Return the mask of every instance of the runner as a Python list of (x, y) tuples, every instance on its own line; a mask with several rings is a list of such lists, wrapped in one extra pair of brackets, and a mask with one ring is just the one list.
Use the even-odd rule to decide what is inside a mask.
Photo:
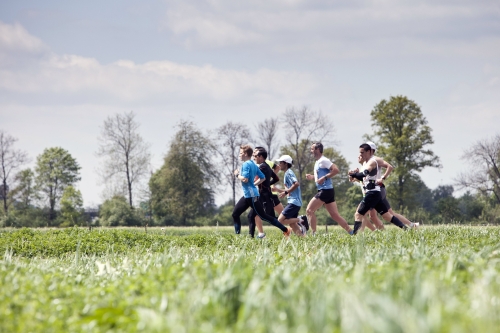
[[(280, 215), (284, 208), (278, 196), (279, 192), (275, 190), (273, 185), (280, 181), (278, 174), (280, 170), (280, 166), (272, 161), (266, 158), (265, 163), (267, 163), (272, 170), (272, 179), (270, 183), (272, 192), (271, 193), (271, 197), (272, 203), (274, 207), (274, 212)], [(255, 224), (259, 232), (259, 238), (265, 237), (265, 235), (262, 224), (262, 220), (257, 216), (255, 216)], [(303, 215), (299, 217), (305, 222), (301, 223), (306, 229), (306, 233), (309, 229), (309, 223), (307, 223), (307, 217)], [(275, 215), (269, 208), (270, 206), (267, 202), (264, 206), (265, 211), (270, 215)], [(264, 147), (257, 147), (254, 149), (263, 150), (267, 152)], [(250, 218), (250, 214), (249, 212), (248, 218)]]
[(376, 209), (382, 216), (385, 220), (390, 222), (403, 229), (407, 228), (397, 217), (389, 213), (388, 210), (383, 202), (378, 181), (380, 178), (380, 168), (376, 160), (373, 156), (373, 152), (368, 144), (365, 143), (361, 145), (360, 144), (359, 153), (364, 162), (364, 171), (359, 173), (359, 170), (350, 171), (349, 176), (357, 179), (363, 182), (365, 189), (365, 195), (358, 208), (355, 215), (355, 219), (354, 234), (356, 234), (361, 226), (363, 216), (372, 208)]
[[(264, 181), (265, 177), (255, 163), (250, 160), (254, 150), (248, 145), (244, 145), (240, 147), (239, 159), (243, 162), (240, 170), (235, 170), (234, 173), (235, 177), (241, 181), (244, 196), (238, 201), (233, 210), (232, 215), (236, 234), (240, 234), (241, 230), (241, 224), (240, 215), (250, 207), (252, 207), (261, 218), (261, 219), (270, 223), (283, 231), (284, 237), (289, 237), (291, 230), (283, 225), (275, 218), (266, 214), (259, 199), (259, 192), (256, 186)], [(258, 176), (259, 180), (254, 183), (255, 176)]]
[[(266, 162), (267, 152), (263, 147), (256, 147), (253, 153), (253, 159), (265, 177), (265, 179), (259, 186), (260, 200), (265, 212), (270, 216), (275, 217), (274, 212), (274, 207), (271, 195), (271, 185), (275, 184), (279, 179)], [(249, 227), (249, 232), (251, 237), (254, 237), (256, 225), (259, 232), (257, 238), (265, 238), (265, 234), (262, 225), (262, 221), (252, 208), (248, 213)]]
[(317, 224), (315, 212), (322, 206), (324, 205), (330, 216), (335, 221), (350, 234), (353, 234), (353, 231), (343, 217), (339, 214), (336, 202), (335, 201), (335, 194), (331, 177), (332, 177), (339, 173), (339, 168), (323, 155), (323, 146), (321, 142), (312, 143), (310, 150), (316, 160), (314, 167), (314, 174), (306, 174), (306, 180), (315, 180), (318, 191), (316, 195), (311, 199), (307, 207), (306, 213), (314, 236), (316, 233), (316, 228)]
[(280, 214), (278, 218), (279, 221), (284, 224), (289, 224), (297, 235), (304, 237), (308, 228), (307, 221), (303, 220), (298, 214), (302, 205), (301, 192), (300, 185), (292, 169), (291, 169), (293, 161), (289, 155), (282, 155), (277, 161), (279, 164), (281, 170), (285, 172), (284, 177), (284, 189), (275, 188), (276, 191), (280, 192), (279, 197), (282, 198), (286, 196), (288, 203), (284, 209)]
[(374, 143), (369, 141), (367, 143), (370, 147), (372, 151), (373, 155), (380, 167), (386, 168), (384, 175), (378, 180), (381, 190), (382, 199), (388, 210), (392, 215), (397, 216), (399, 220), (400, 220), (406, 225), (411, 228), (419, 228), (419, 222), (412, 222), (402, 215), (394, 212), (391, 207), (389, 202), (388, 202), (386, 194), (387, 194), (384, 182), (390, 174), (394, 168), (393, 166), (381, 158), (377, 156), (375, 156), (376, 146)]
[[(379, 230), (384, 230), (384, 226), (382, 222), (378, 219), (377, 212), (373, 209), (372, 208), (369, 212), (369, 216), (366, 215), (363, 217), (362, 224), (358, 232), (362, 232), (366, 226), (367, 227), (372, 231)], [(357, 179), (352, 177), (348, 177), (351, 182), (360, 182), (361, 184), (361, 188), (363, 196), (364, 198), (365, 194), (365, 189), (363, 186), (362, 182), (361, 182)], [(363, 160), (361, 156), (359, 154), (358, 158), (358, 162), (363, 166)], [(375, 225), (375, 227), (372, 223), (372, 220)]]

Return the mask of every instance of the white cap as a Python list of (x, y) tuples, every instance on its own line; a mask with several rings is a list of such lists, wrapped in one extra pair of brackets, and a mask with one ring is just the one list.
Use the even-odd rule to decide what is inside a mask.
[(282, 155), (278, 160), (277, 158), (277, 162), (281, 162), (281, 161), (291, 164), (293, 163), (293, 158), (292, 160), (291, 156), (287, 155)]
[(371, 149), (375, 151), (376, 150), (376, 146), (373, 142), (369, 141), (365, 143), (368, 144), (371, 148)]

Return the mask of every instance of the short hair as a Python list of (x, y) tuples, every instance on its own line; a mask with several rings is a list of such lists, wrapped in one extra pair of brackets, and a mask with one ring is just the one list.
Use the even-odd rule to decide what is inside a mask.
[(323, 148), (324, 148), (322, 143), (320, 142), (315, 142), (313, 143), (315, 147), (316, 148), (320, 150), (320, 153), (323, 153)]
[(268, 154), (266, 150), (262, 148), (263, 149), (257, 149), (256, 147), (257, 153), (256, 155), (258, 156), (262, 156), (265, 159), (267, 159)]
[(240, 150), (244, 150), (243, 151), (247, 156), (251, 157), (253, 153), (253, 150), (251, 146), (247, 144), (248, 145), (242, 145), (240, 146)]
[(366, 153), (366, 151), (370, 151), (372, 150), (370, 145), (366, 144), (368, 143), (364, 143), (360, 145), (359, 148), (362, 148)]

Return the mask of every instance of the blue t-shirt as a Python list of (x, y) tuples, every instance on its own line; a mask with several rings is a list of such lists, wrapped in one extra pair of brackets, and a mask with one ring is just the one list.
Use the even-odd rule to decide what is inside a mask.
[[(330, 172), (330, 168), (333, 163), (327, 158), (325, 156), (321, 156), (315, 163), (314, 169), (316, 174), (316, 180), (324, 176)], [(332, 189), (333, 185), (332, 181), (329, 177), (321, 184), (316, 183), (317, 189), (319, 190), (328, 189)]]
[[(300, 207), (302, 206), (301, 191), (300, 186), (293, 191), (288, 193), (287, 199), (289, 204), (293, 204)], [(286, 188), (290, 188), (296, 181), (297, 183), (297, 179), (294, 173), (291, 169), (289, 169), (285, 172), (284, 179), (284, 183), (286, 187)]]
[(258, 166), (252, 161), (250, 160), (243, 163), (240, 170), (240, 175), (248, 179), (247, 183), (242, 182), (242, 186), (243, 192), (245, 198), (255, 197), (259, 197), (259, 192), (257, 188), (254, 184), (254, 180), (256, 175), (260, 178), (265, 178), (264, 174), (260, 170)]

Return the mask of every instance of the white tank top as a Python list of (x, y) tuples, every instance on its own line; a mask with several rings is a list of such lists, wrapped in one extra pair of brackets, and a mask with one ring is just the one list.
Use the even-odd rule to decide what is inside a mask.
[[(380, 169), (376, 160), (373, 156), (372, 156), (369, 161), (365, 162), (367, 163), (371, 160), (373, 159), (375, 161), (376, 165), (376, 169), (371, 170), (369, 174), (363, 179), (363, 186), (367, 192), (370, 191), (380, 191), (380, 186), (376, 184), (376, 180), (380, 178)], [(367, 185), (371, 183), (376, 185), (373, 189), (369, 189)]]

